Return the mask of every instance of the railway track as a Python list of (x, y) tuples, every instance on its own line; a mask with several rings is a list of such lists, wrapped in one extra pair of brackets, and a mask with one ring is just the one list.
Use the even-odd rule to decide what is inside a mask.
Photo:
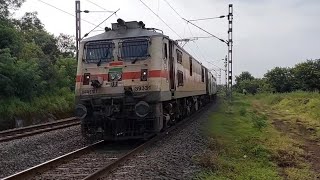
[(149, 140), (143, 143), (138, 144), (136, 143), (129, 146), (119, 147), (119, 145), (114, 146), (109, 144), (108, 146), (104, 146), (105, 142), (101, 141), (91, 145), (67, 154), (41, 164), (13, 175), (4, 178), (4, 180), (45, 179), (82, 179), (87, 180), (98, 179), (106, 175), (111, 172), (116, 168), (120, 166), (127, 160), (132, 157), (139, 152), (140, 152), (179, 128), (181, 128), (186, 125), (190, 121), (198, 117), (202, 112), (208, 108), (208, 105), (200, 110), (189, 117), (179, 122), (174, 126), (159, 134), (155, 136)]
[(12, 129), (3, 131), (0, 131), (0, 142), (4, 142), (9, 141), (20, 138), (30, 136), (41, 133), (50, 131), (64, 128), (72, 126), (78, 125), (81, 123), (80, 122), (77, 118), (73, 117), (71, 118), (69, 118), (52, 122), (43, 124), (35, 125), (19, 128)]

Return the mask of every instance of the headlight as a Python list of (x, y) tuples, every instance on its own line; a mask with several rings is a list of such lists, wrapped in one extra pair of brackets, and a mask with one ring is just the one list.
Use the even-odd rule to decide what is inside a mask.
[(87, 113), (87, 109), (84, 105), (80, 104), (78, 104), (77, 106), (76, 104), (75, 113), (76, 117), (79, 119), (84, 119), (86, 117)]
[(148, 115), (150, 110), (150, 107), (148, 103), (144, 101), (142, 101), (138, 102), (135, 106), (135, 111), (136, 115), (140, 117), (144, 117)]
[(117, 80), (120, 81), (122, 78), (122, 74), (119, 72), (117, 72), (116, 75)]
[(115, 80), (116, 76), (116, 74), (114, 73), (109, 73), (110, 80), (113, 80), (111, 81)]
[(120, 72), (110, 72), (109, 75), (109, 81), (116, 81), (114, 80), (121, 81), (122, 79), (122, 73)]

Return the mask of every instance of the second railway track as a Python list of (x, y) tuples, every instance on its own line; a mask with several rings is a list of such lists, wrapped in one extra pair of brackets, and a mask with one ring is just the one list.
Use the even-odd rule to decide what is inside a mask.
[(0, 131), (0, 142), (4, 142), (9, 141), (20, 138), (42, 133), (54, 130), (65, 128), (72, 126), (78, 125), (81, 123), (80, 122), (77, 118), (71, 117), (73, 118), (69, 118), (52, 122), (43, 124), (35, 125), (19, 128), (12, 129), (3, 131)]

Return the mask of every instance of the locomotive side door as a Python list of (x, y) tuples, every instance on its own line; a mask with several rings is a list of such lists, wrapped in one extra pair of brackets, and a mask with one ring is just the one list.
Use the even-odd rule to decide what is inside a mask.
[(170, 40), (169, 43), (169, 71), (170, 77), (169, 75), (170, 81), (170, 91), (175, 91), (175, 70), (174, 61), (173, 52), (174, 46), (174, 42)]

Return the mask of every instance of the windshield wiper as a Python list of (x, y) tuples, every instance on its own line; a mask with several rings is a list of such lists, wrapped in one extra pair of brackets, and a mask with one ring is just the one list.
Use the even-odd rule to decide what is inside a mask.
[[(102, 58), (98, 61), (97, 66), (101, 66), (102, 60)], [(105, 56), (106, 59), (108, 59), (108, 55), (109, 53), (108, 50)]]
[(97, 64), (97, 66), (101, 66), (102, 59), (101, 58)]
[(136, 58), (132, 61), (132, 64), (136, 64), (135, 63), (139, 58), (138, 57)]

